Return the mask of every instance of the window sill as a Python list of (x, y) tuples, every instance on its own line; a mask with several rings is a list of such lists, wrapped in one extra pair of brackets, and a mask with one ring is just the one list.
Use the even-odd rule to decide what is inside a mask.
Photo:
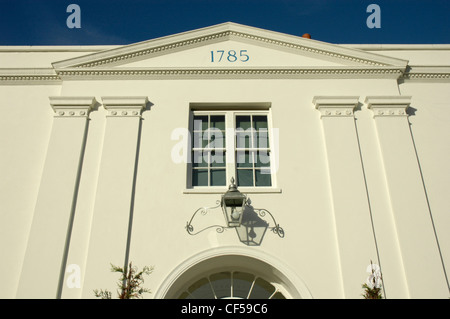
[[(282, 193), (282, 192), (281, 188), (263, 187), (239, 187), (238, 190), (243, 193), (246, 194), (259, 194), (278, 193)], [(206, 188), (193, 188), (185, 189), (183, 190), (183, 194), (223, 194), (229, 189), (225, 187), (217, 188), (204, 187)]]

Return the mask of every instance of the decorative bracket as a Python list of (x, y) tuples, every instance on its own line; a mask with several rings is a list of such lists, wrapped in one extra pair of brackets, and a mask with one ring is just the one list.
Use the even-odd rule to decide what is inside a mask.
[(217, 209), (217, 208), (221, 207), (221, 200), (217, 200), (216, 202), (216, 206), (210, 207), (202, 207), (196, 210), (189, 221), (187, 223), (185, 228), (190, 235), (196, 235), (201, 232), (207, 229), (216, 227), (216, 232), (221, 233), (227, 228), (235, 228), (222, 225), (212, 225), (202, 229), (196, 232), (194, 232), (194, 227), (192, 223), (195, 217), (198, 213), (203, 216), (205, 216), (211, 210)]
[(55, 113), (55, 117), (76, 118), (83, 117), (87, 117), (89, 113), (92, 109), (96, 101), (95, 97), (89, 97), (67, 96), (58, 96), (54, 97), (49, 97), (51, 105)]
[(266, 215), (266, 213), (270, 215), (275, 226), (269, 228), (273, 233), (278, 235), (280, 238), (284, 238), (285, 234), (283, 229), (276, 221), (273, 215), (268, 210), (264, 209), (253, 209), (253, 211), (257, 213), (258, 216), (264, 218)]
[(249, 205), (249, 202), (246, 202), (244, 213), (243, 222), (240, 226), (235, 227), (231, 227), (224, 225), (217, 225), (217, 224), (206, 227), (198, 231), (194, 231), (193, 221), (198, 214), (202, 216), (207, 215), (210, 211), (221, 207), (221, 200), (216, 200), (216, 206), (208, 207), (202, 207), (196, 210), (189, 221), (187, 223), (185, 227), (187, 231), (190, 235), (196, 235), (208, 229), (212, 228), (216, 228), (216, 233), (223, 233), (225, 230), (233, 228), (237, 230), (241, 228), (254, 227), (250, 225), (252, 225), (257, 219), (264, 218), (269, 215), (273, 222), (274, 226), (268, 227), (269, 223), (265, 222), (265, 227), (281, 238), (284, 238), (285, 234), (284, 229), (276, 221), (272, 213), (266, 209), (256, 209)]
[(148, 98), (139, 96), (140, 97), (130, 97), (126, 96), (124, 97), (102, 97), (103, 104), (104, 108), (108, 111), (107, 116), (110, 117), (140, 117), (142, 111), (145, 107), (148, 102)]
[(313, 98), (313, 103), (316, 109), (321, 113), (321, 117), (353, 117), (355, 108), (358, 104), (358, 96), (317, 96)]
[(387, 116), (408, 116), (407, 110), (410, 104), (411, 100), (411, 96), (367, 96), (365, 101), (367, 104), (368, 108), (372, 110), (374, 114), (374, 117)]

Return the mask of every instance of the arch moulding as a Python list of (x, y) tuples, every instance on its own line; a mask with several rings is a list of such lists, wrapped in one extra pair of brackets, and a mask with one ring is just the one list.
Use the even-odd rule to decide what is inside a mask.
[(196, 277), (202, 276), (202, 266), (214, 267), (217, 271), (227, 265), (227, 260), (232, 266), (232, 262), (238, 260), (252, 266), (257, 266), (253, 269), (244, 265), (239, 266), (240, 269), (245, 269), (249, 271), (254, 271), (261, 276), (275, 278), (282, 283), (284, 287), (291, 297), (297, 299), (310, 299), (313, 297), (304, 282), (292, 269), (278, 259), (265, 252), (245, 247), (229, 246), (231, 247), (217, 247), (209, 249), (193, 255), (174, 268), (164, 280), (155, 293), (155, 299), (169, 299), (174, 298), (179, 291), (184, 286), (190, 281), (195, 281)]

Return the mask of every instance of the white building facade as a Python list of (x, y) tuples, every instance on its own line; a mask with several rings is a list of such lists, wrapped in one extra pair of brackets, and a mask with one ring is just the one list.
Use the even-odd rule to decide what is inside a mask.
[[(360, 298), (370, 262), (379, 265), (383, 281), (383, 295), (387, 298), (449, 298), (450, 255), (450, 125), (450, 45), (338, 45), (231, 23), (227, 23), (124, 46), (46, 47), (0, 47), (0, 150), (0, 234), (1, 272), (8, 275), (1, 281), (0, 298), (95, 298), (93, 289), (116, 290), (117, 274), (110, 273), (110, 265), (155, 266), (144, 285), (153, 291), (146, 298)], [(248, 201), (240, 226), (227, 228), (219, 201), (233, 179)]]

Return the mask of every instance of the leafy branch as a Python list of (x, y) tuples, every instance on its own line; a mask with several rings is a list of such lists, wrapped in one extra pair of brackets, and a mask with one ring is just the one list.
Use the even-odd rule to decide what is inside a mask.
[[(143, 293), (151, 293), (150, 289), (142, 287), (144, 283), (144, 275), (149, 275), (153, 272), (154, 268), (152, 267), (144, 266), (143, 270), (138, 272), (137, 267), (133, 267), (131, 261), (129, 266), (124, 268), (116, 266), (111, 263), (111, 271), (114, 272), (120, 273), (121, 275), (119, 282), (117, 283), (118, 287), (117, 294), (119, 299), (135, 299), (142, 298)], [(101, 289), (100, 291), (96, 289), (94, 292), (95, 296), (102, 299), (112, 299), (112, 294), (110, 291)]]

